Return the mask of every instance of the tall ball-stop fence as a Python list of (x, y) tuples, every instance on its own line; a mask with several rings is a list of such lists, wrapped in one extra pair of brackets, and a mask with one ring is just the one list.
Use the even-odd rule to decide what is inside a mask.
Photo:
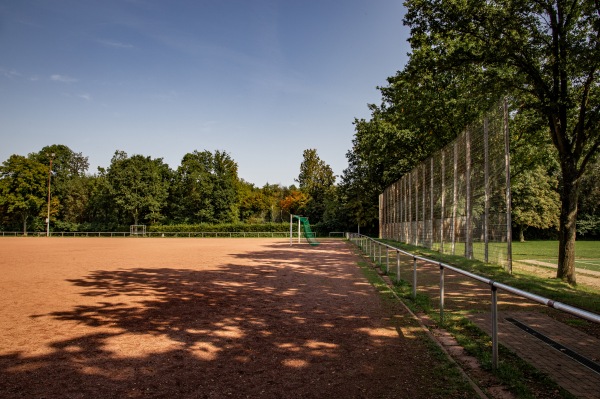
[(505, 102), (494, 107), (478, 122), (470, 126), (452, 142), (384, 190), (379, 199), (380, 238), (426, 247), (447, 254), (463, 255), (468, 258), (501, 264), (510, 271), (512, 266), (510, 203), (510, 168), (507, 106)]

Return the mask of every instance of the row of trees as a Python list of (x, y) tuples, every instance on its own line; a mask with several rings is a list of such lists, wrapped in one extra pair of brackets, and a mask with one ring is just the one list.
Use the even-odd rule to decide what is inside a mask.
[(44, 230), (46, 217), (50, 214), (50, 225), (53, 230), (66, 231), (103, 231), (127, 228), (131, 224), (207, 224), (284, 222), (289, 220), (289, 213), (308, 215), (314, 221), (321, 221), (335, 189), (335, 178), (330, 167), (321, 160), (314, 149), (305, 150), (298, 179), (299, 187), (267, 184), (261, 188), (239, 179), (237, 163), (224, 151), (195, 151), (184, 156), (179, 167), (174, 171), (161, 159), (138, 155), (130, 156), (122, 151), (116, 151), (108, 168), (100, 168), (94, 176), (87, 173), (89, 165), (87, 158), (64, 145), (51, 145), (27, 156), (13, 155), (0, 166), (0, 216), (3, 230)]
[(600, 2), (593, 0), (507, 0), (458, 2), (451, 0), (407, 0), (404, 23), (411, 28), (410, 42), (412, 49), (409, 61), (403, 70), (388, 79), (388, 85), (381, 88), (382, 104), (370, 106), (372, 112), (370, 120), (355, 120), (356, 133), (352, 149), (348, 155), (349, 165), (343, 176), (342, 191), (357, 218), (367, 224), (376, 222), (376, 196), (388, 185), (454, 137), (499, 99), (505, 96), (510, 102), (514, 220), (519, 227), (557, 228), (560, 243), (558, 277), (574, 283), (574, 249), (576, 233), (598, 233), (600, 222), (598, 215), (598, 152), (600, 144)]

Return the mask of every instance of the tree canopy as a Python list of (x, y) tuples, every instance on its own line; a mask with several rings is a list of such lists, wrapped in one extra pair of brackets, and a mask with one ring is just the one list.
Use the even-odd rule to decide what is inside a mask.
[(561, 173), (560, 199), (561, 203), (559, 234), (560, 243), (558, 277), (575, 284), (574, 262), (577, 210), (580, 182), (587, 166), (596, 156), (600, 143), (600, 87), (598, 83), (600, 60), (600, 4), (594, 0), (494, 1), (479, 0), (464, 2), (449, 0), (408, 0), (406, 4), (408, 11), (404, 21), (411, 29), (410, 43), (415, 52), (424, 51), (431, 55), (433, 69), (438, 68), (459, 73), (466, 65), (479, 68), (484, 79), (513, 97), (526, 109), (534, 110), (545, 122), (550, 137), (557, 150)]
[(3, 222), (10, 222), (10, 220), (18, 220), (23, 228), (23, 233), (27, 233), (27, 224), (32, 218), (40, 215), (46, 202), (47, 194), (47, 181), (49, 177), (49, 167), (33, 159), (17, 155), (12, 155), (8, 160), (4, 161), (0, 169), (0, 209), (2, 210)]
[[(289, 214), (312, 212), (314, 222), (321, 222), (324, 214), (333, 215), (336, 208), (332, 195), (335, 190), (335, 178), (331, 169), (313, 150), (307, 150), (311, 156), (301, 165), (303, 189), (267, 183), (261, 188), (238, 178), (238, 165), (226, 151), (193, 151), (184, 155), (179, 166), (174, 171), (159, 158), (116, 151), (108, 168), (99, 168), (97, 174), (88, 174), (88, 158), (64, 145), (49, 145), (27, 156), (13, 155), (2, 164), (0, 179), (0, 229), (5, 230), (21, 228), (25, 231), (30, 227), (35, 231), (42, 231), (47, 213), (48, 188), (51, 190), (51, 231), (104, 231), (127, 230), (130, 224), (171, 225), (226, 224), (241, 222), (255, 224), (285, 222), (289, 220)], [(48, 170), (52, 158), (52, 175)], [(331, 220), (327, 225), (333, 227)], [(50, 187), (48, 179), (51, 175)]]

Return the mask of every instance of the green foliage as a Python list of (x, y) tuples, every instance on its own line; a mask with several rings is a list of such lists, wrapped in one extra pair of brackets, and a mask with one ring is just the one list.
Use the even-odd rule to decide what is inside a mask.
[[(3, 222), (10, 224), (19, 223), (22, 227), (26, 234), (28, 221), (35, 217), (38, 217), (47, 203), (47, 188), (49, 172), (49, 167), (35, 160), (17, 155), (12, 155), (8, 160), (4, 161), (0, 167), (0, 210)], [(40, 228), (40, 222), (36, 225)]]
[(437, 57), (431, 49), (414, 49), (409, 62), (404, 69), (388, 79), (388, 85), (380, 88), (383, 102), (379, 105), (370, 104), (371, 120), (355, 120), (355, 135), (352, 149), (347, 155), (349, 165), (342, 175), (341, 191), (349, 214), (360, 225), (372, 231), (376, 229), (378, 214), (378, 196), (385, 188), (408, 172), (438, 149), (451, 141), (497, 100), (489, 94), (493, 87), (489, 81), (482, 78), (481, 70), (471, 66), (462, 67), (463, 76), (435, 64)]
[(253, 184), (241, 181), (239, 192), (239, 217), (242, 222), (254, 224), (258, 223), (279, 222), (284, 222), (289, 220), (289, 209), (286, 205), (285, 199), (298, 191), (293, 188), (289, 188), (278, 185), (266, 183), (262, 188), (256, 188)]
[(174, 180), (170, 193), (171, 213), (172, 219), (179, 222), (193, 223), (198, 222), (202, 223), (235, 222), (239, 217), (239, 197), (240, 184), (237, 172), (237, 165), (227, 153), (219, 151), (212, 153), (208, 151), (196, 151), (184, 155), (181, 164), (175, 173)]
[(512, 182), (511, 187), (513, 202), (512, 209), (512, 217), (513, 223), (520, 227), (520, 241), (524, 241), (524, 232), (527, 227), (532, 227), (542, 229), (547, 229), (553, 227), (558, 227), (558, 218), (560, 210), (560, 199), (557, 190), (558, 181), (555, 176), (550, 176), (541, 165), (533, 169), (525, 171), (517, 178)]
[(600, 238), (600, 157), (589, 168), (581, 180), (581, 193), (578, 208), (580, 216), (577, 222), (577, 233), (583, 237), (593, 237)]
[(167, 165), (163, 163), (162, 159), (153, 159), (139, 155), (128, 157), (125, 152), (117, 151), (113, 157), (106, 176), (110, 189), (110, 195), (117, 209), (130, 216), (131, 224), (139, 224), (143, 222), (157, 222), (163, 218), (162, 211), (165, 207), (168, 193), (168, 183), (170, 179), (170, 171)]
[(332, 198), (335, 188), (335, 176), (330, 166), (320, 159), (315, 149), (306, 149), (303, 154), (303, 160), (300, 166), (300, 172), (297, 180), (300, 190), (309, 196), (309, 200), (303, 207), (307, 217), (314, 222), (322, 220), (325, 212), (327, 200)]
[[(162, 160), (140, 155), (129, 156), (120, 150), (115, 153), (108, 168), (99, 168), (96, 175), (85, 174), (88, 167), (87, 158), (63, 145), (51, 145), (26, 157), (15, 155), (3, 163), (5, 174), (0, 181), (2, 196), (0, 200), (0, 230), (31, 227), (41, 230), (45, 227), (45, 207), (47, 196), (48, 165), (52, 159), (51, 210), (51, 231), (128, 231), (130, 224), (163, 225), (180, 225), (182, 229), (203, 230), (213, 231), (222, 225), (229, 231), (238, 228), (242, 231), (271, 231), (276, 223), (283, 222), (285, 227), (276, 231), (288, 231), (290, 210), (304, 210), (311, 197), (294, 186), (287, 187), (268, 183), (259, 188), (238, 178), (237, 165), (226, 152), (195, 151), (185, 155), (176, 171), (171, 170)], [(320, 161), (327, 174), (323, 175), (327, 182), (334, 181), (331, 169)], [(333, 198), (325, 197), (320, 199), (324, 205), (313, 205), (331, 209)], [(27, 202), (22, 198), (26, 190), (37, 190), (37, 194), (29, 195)], [(333, 193), (336, 187), (332, 186), (328, 189)], [(174, 227), (163, 227), (162, 232)], [(25, 174), (38, 176), (32, 179)], [(319, 195), (315, 188), (315, 198)]]
[(236, 223), (230, 223), (210, 224), (206, 223), (196, 224), (159, 225), (155, 225), (149, 226), (147, 231), (159, 233), (166, 232), (179, 232), (183, 233), (190, 232), (289, 232), (290, 227), (289, 222), (285, 223), (268, 223), (258, 224)]
[(450, 0), (408, 0), (406, 4), (408, 11), (404, 21), (411, 29), (410, 42), (415, 52), (423, 51), (431, 54), (432, 65), (427, 70), (445, 69), (454, 73), (460, 78), (469, 79), (462, 72), (466, 66), (479, 68), (484, 81), (489, 81), (504, 91), (497, 94), (510, 94), (522, 109), (534, 111), (538, 120), (543, 120), (559, 158), (561, 181), (560, 191), (561, 205), (559, 233), (562, 248), (559, 258), (558, 277), (574, 283), (574, 246), (580, 178), (600, 147), (600, 89), (598, 72), (600, 65), (600, 15), (597, 1), (587, 0), (572, 1), (554, 0), (545, 2), (504, 0), (492, 2), (481, 0), (458, 2)]

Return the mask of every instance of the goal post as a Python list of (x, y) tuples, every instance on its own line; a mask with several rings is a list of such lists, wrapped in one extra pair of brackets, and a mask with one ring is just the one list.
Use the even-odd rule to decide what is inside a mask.
[(146, 225), (130, 225), (130, 236), (146, 236)]
[(294, 218), (298, 219), (298, 243), (302, 242), (301, 241), (301, 227), (304, 232), (304, 236), (310, 245), (314, 246), (319, 244), (315, 237), (315, 233), (312, 232), (310, 225), (308, 221), (308, 217), (305, 217), (297, 215), (292, 215), (291, 213), (290, 218), (290, 247), (293, 243), (293, 220)]

